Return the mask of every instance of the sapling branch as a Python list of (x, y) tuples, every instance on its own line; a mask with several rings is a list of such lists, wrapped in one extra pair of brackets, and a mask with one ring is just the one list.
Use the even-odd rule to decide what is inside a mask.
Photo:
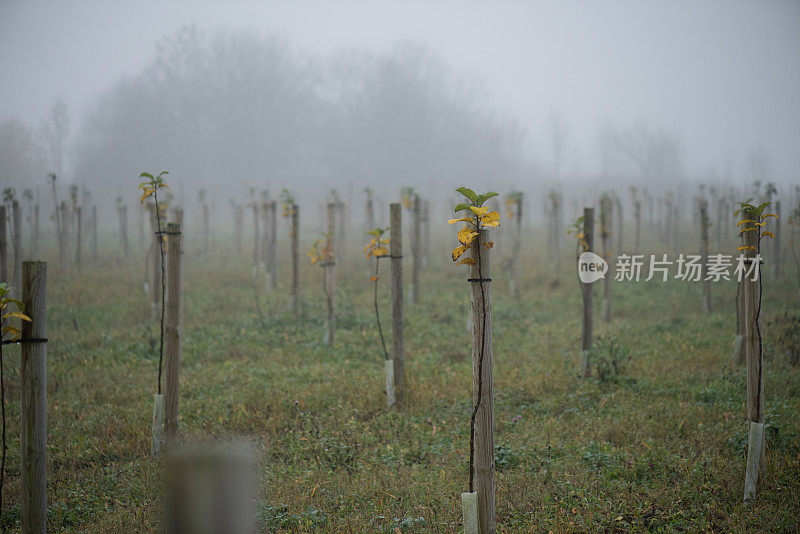
[(387, 350), (380, 320), (378, 301), (378, 289), (379, 271), (380, 259), (386, 256), (375, 256), (375, 267), (373, 299), (376, 321), (380, 338), (385, 360), (389, 360), (390, 358)]
[(160, 256), (161, 286), (161, 305), (159, 358), (157, 384), (157, 393), (161, 395), (161, 389), (163, 361), (165, 308), (166, 288), (166, 272), (164, 248), (163, 245), (164, 233), (161, 228), (160, 207), (158, 199), (158, 191), (162, 189), (169, 191), (169, 187), (162, 177), (169, 173), (163, 170), (159, 175), (155, 176), (145, 172), (141, 173), (139, 177), (147, 179), (138, 186), (143, 192), (140, 201), (142, 204), (148, 197), (153, 197), (155, 206), (156, 230), (155, 234), (156, 238), (157, 246)]

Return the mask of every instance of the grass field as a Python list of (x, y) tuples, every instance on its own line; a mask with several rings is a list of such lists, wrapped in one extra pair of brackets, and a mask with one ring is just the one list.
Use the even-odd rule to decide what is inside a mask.
[[(702, 313), (700, 284), (680, 281), (613, 284), (613, 319), (608, 325), (600, 321), (601, 288), (595, 284), (595, 333), (598, 338), (614, 337), (621, 348), (604, 361), (620, 365), (603, 380), (578, 378), (580, 338), (580, 292), (569, 252), (555, 273), (544, 259), (543, 247), (524, 253), (522, 299), (513, 300), (498, 257), (492, 277), (498, 525), (501, 532), (655, 531), (797, 531), (800, 514), (800, 370), (790, 365), (775, 335), (780, 325), (765, 325), (767, 455), (768, 475), (755, 503), (742, 504), (746, 441), (744, 369), (731, 366), (735, 324), (735, 282), (713, 284), (713, 313)], [(181, 378), (181, 430), (187, 441), (249, 435), (259, 455), (257, 514), (262, 532), (460, 532), (460, 492), (466, 491), (471, 397), (471, 339), (465, 328), (469, 295), (466, 269), (453, 267), (443, 241), (422, 276), (421, 303), (406, 306), (406, 366), (411, 391), (409, 404), (401, 410), (385, 409), (382, 355), (375, 327), (367, 266), (351, 233), (351, 257), (338, 261), (338, 335), (333, 347), (322, 343), (325, 313), (321, 270), (302, 261), (302, 315), (298, 320), (288, 313), (288, 252), (283, 242), (279, 291), (267, 294), (251, 276), (251, 254), (218, 249), (214, 258), (203, 260), (190, 240), (185, 258), (184, 355)], [(143, 257), (120, 266), (113, 242), (97, 266), (61, 275), (53, 262), (48, 271), (48, 503), (50, 532), (150, 532), (161, 526), (161, 463), (150, 458), (150, 431), (157, 365), (157, 323), (150, 318), (149, 300), (142, 290)], [(5, 366), (10, 440), (2, 525), (10, 531), (19, 529), (19, 349), (7, 347)], [(764, 281), (764, 316), (766, 321), (798, 309), (795, 276), (788, 272), (781, 281)], [(391, 337), (388, 263), (379, 282), (384, 326)], [(407, 253), (405, 280), (411, 279)]]

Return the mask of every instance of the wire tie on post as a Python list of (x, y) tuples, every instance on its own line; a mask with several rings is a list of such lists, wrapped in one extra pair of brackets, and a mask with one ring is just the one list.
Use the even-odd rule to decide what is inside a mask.
[(467, 281), (470, 282), (474, 283), (475, 282), (481, 282), (479, 283), (486, 282), (490, 282), (493, 280), (490, 278), (468, 278)]

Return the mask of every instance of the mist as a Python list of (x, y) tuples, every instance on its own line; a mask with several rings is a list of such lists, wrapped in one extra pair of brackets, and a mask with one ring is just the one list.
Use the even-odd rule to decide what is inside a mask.
[[(136, 9), (89, 2), (49, 6), (6, 1), (0, 9), (0, 68), (10, 75), (0, 89), (0, 114), (5, 148), (26, 143), (25, 157), (13, 148), (1, 160), (10, 184), (39, 183), (46, 172), (62, 171), (64, 183), (80, 182), (99, 187), (98, 194), (116, 195), (143, 169), (169, 169), (176, 181), (207, 188), (221, 180), (236, 195), (250, 186), (277, 187), (288, 180), (302, 193), (348, 187), (440, 184), (447, 190), (460, 183), (527, 183), (537, 191), (548, 183), (579, 184), (636, 180), (657, 189), (664, 179), (701, 183), (727, 180), (742, 183), (753, 178), (753, 159), (761, 159), (766, 180), (790, 184), (800, 169), (800, 112), (794, 101), (800, 92), (800, 7), (789, 2), (674, 4), (605, 3), (601, 6), (542, 2), (529, 5), (506, 3), (491, 8), (476, 3), (423, 5), (351, 3), (335, 7), (309, 2), (291, 6), (238, 3), (224, 9), (210, 4), (162, 7), (147, 3)], [(671, 146), (670, 170), (646, 171), (639, 152), (656, 138)], [(64, 104), (70, 126), (58, 149), (45, 135), (56, 101)], [(89, 22), (89, 15), (107, 23)]]

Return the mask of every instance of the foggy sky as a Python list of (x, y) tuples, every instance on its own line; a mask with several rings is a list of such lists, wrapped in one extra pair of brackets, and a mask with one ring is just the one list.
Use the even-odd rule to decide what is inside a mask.
[(315, 54), (332, 54), (342, 48), (360, 47), (381, 51), (405, 39), (426, 46), (446, 60), (467, 84), (479, 87), (486, 107), (507, 118), (516, 119), (528, 133), (527, 146), (531, 157), (545, 167), (552, 163), (547, 118), (558, 112), (568, 123), (564, 163), (567, 171), (598, 172), (600, 165), (597, 144), (598, 129), (604, 124), (626, 126), (639, 121), (672, 131), (680, 137), (687, 166), (693, 175), (729, 166), (744, 180), (747, 154), (755, 146), (765, 147), (772, 161), (773, 178), (780, 182), (797, 181), (800, 165), (800, 2), (570, 2), (510, 2), (494, 3), (430, 2), (221, 2), (217, 3), (185, 2), (73, 2), (0, 0), (0, 119), (15, 115), (34, 128), (58, 96), (69, 104), (75, 133), (81, 131), (80, 122), (97, 96), (122, 76), (137, 74), (153, 56), (156, 40), (192, 23), (203, 29), (246, 29), (283, 37), (290, 45)]

